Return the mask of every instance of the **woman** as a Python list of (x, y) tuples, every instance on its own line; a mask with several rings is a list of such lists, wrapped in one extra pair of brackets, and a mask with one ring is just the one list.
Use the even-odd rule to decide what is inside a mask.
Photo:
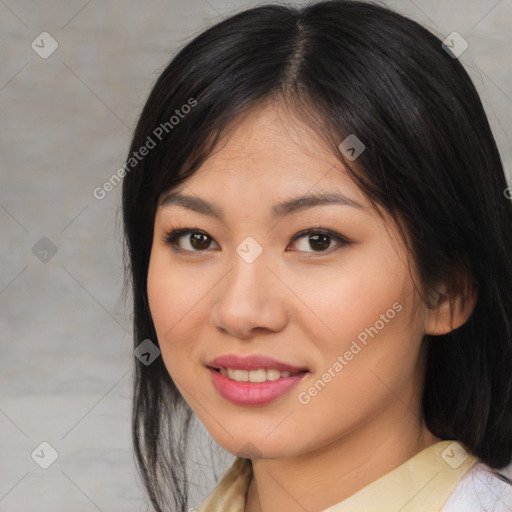
[(406, 511), (512, 510), (512, 485), (501, 472), (512, 460), (512, 204), (504, 195), (507, 185), (500, 157), (478, 94), (460, 62), (439, 39), (416, 23), (381, 6), (363, 2), (334, 0), (297, 8), (270, 5), (244, 11), (206, 30), (180, 51), (157, 80), (135, 129), (123, 185), (123, 207), (129, 271), (133, 286), (135, 346), (148, 339), (162, 352), (151, 364), (136, 363), (132, 422), (136, 458), (154, 510), (188, 510), (187, 432), (196, 416), (216, 441), (237, 459), (198, 510), (202, 512), (311, 511)]

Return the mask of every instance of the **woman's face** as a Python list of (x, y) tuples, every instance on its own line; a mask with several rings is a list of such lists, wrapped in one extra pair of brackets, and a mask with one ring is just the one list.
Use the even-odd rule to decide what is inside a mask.
[[(240, 123), (227, 140), (192, 177), (171, 192), (189, 198), (183, 201), (163, 194), (156, 215), (148, 278), (148, 293), (151, 312), (165, 365), (184, 398), (217, 442), (232, 453), (250, 457), (277, 458), (305, 454), (317, 448), (340, 440), (371, 422), (383, 436), (397, 422), (416, 415), (423, 378), (420, 347), (426, 324), (426, 308), (413, 306), (414, 290), (405, 251), (393, 223), (381, 219), (355, 184), (347, 176), (339, 160), (318, 142), (313, 132), (271, 105), (256, 109)], [(172, 229), (191, 229), (172, 241), (165, 241)]]

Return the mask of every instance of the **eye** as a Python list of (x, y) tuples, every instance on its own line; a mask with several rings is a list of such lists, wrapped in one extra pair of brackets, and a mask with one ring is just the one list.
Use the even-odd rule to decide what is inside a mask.
[[(194, 229), (185, 228), (174, 230), (165, 235), (164, 242), (172, 246), (178, 251), (191, 252), (200, 252), (208, 249), (210, 244), (213, 239), (208, 234), (203, 231)], [(180, 244), (180, 240), (183, 240), (183, 244)]]
[[(350, 243), (346, 238), (339, 234), (329, 230), (316, 228), (302, 231), (296, 235), (292, 240), (292, 244), (300, 245), (299, 252), (311, 252), (322, 253), (329, 252), (333, 248), (332, 243), (336, 241), (339, 246), (334, 250)], [(180, 252), (204, 252), (210, 248), (211, 242), (215, 240), (205, 232), (198, 229), (183, 228), (173, 230), (167, 233), (163, 239), (164, 243), (170, 245), (176, 250)], [(300, 244), (296, 244), (297, 240), (306, 239)], [(313, 250), (309, 251), (308, 246)]]
[[(330, 252), (333, 247), (331, 242), (336, 242), (341, 246), (346, 245), (350, 242), (339, 234), (325, 229), (310, 229), (297, 234), (292, 241), (295, 243), (299, 240), (304, 239), (304, 242), (299, 244), (299, 251), (305, 252)], [(309, 251), (308, 248), (314, 249)]]

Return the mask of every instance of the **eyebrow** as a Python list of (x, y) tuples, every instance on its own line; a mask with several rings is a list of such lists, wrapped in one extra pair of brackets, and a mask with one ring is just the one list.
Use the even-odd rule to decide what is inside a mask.
[[(309, 194), (295, 198), (290, 199), (273, 206), (271, 210), (271, 218), (274, 219), (280, 218), (290, 214), (302, 211), (316, 206), (334, 204), (345, 206), (349, 206), (363, 210), (366, 208), (355, 200), (339, 193), (322, 193), (313, 195)], [(160, 203), (160, 207), (167, 207), (175, 205), (206, 215), (213, 216), (222, 221), (225, 221), (225, 213), (220, 207), (206, 200), (197, 197), (180, 194), (179, 192), (172, 192), (164, 196)]]

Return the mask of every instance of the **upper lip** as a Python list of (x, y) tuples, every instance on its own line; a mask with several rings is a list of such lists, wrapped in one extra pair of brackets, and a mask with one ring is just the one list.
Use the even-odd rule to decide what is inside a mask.
[(227, 368), (248, 370), (267, 369), (276, 369), (280, 371), (288, 371), (291, 373), (298, 373), (307, 369), (304, 367), (297, 367), (277, 360), (267, 356), (261, 355), (241, 356), (234, 354), (228, 354), (217, 357), (208, 363), (207, 366), (218, 369), (221, 368)]

